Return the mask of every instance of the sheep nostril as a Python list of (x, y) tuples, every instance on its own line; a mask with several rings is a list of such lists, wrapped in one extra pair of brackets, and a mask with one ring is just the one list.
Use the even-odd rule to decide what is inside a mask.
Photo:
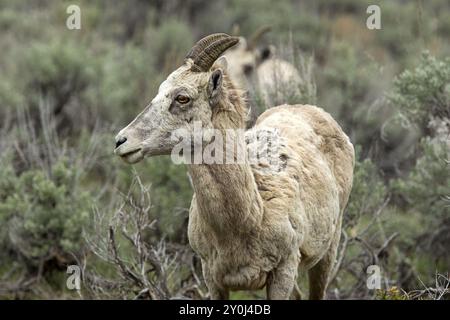
[(120, 137), (116, 142), (116, 148), (117, 148), (128, 140), (127, 139), (126, 137)]

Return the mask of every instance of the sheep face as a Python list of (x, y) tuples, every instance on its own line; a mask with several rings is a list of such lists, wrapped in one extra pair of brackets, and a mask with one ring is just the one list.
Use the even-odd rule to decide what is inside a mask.
[(238, 45), (227, 51), (226, 54), (227, 59), (229, 62), (229, 69), (228, 69), (230, 77), (233, 81), (237, 85), (242, 88), (247, 88), (247, 82), (254, 73), (257, 64), (255, 50), (251, 50), (248, 48), (246, 40), (240, 36)]
[(222, 57), (210, 72), (191, 72), (191, 63), (187, 63), (172, 73), (160, 86), (157, 95), (145, 109), (126, 127), (120, 131), (116, 138), (116, 146), (115, 153), (125, 161), (132, 164), (141, 161), (145, 156), (164, 155), (170, 154), (173, 147), (186, 137), (181, 137), (179, 133), (194, 135), (194, 123), (201, 123), (202, 128), (212, 128), (212, 109), (216, 103), (222, 89), (223, 69), (225, 61)]
[(128, 163), (135, 163), (140, 161), (146, 156), (163, 155), (170, 154), (174, 147), (194, 134), (194, 128), (201, 124), (202, 129), (212, 129), (212, 115), (214, 107), (218, 105), (223, 93), (223, 73), (227, 66), (225, 57), (217, 60), (222, 53), (237, 43), (239, 39), (222, 33), (207, 36), (197, 42), (187, 55), (184, 64), (172, 73), (168, 77), (160, 86), (157, 95), (145, 109), (126, 127), (119, 132), (115, 139), (116, 143), (115, 153)]

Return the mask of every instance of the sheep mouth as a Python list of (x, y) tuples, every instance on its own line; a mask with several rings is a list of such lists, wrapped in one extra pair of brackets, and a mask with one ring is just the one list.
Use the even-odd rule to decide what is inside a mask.
[(139, 149), (132, 150), (121, 154), (117, 154), (121, 157), (121, 159), (127, 163), (132, 164), (136, 163), (142, 160), (144, 157), (142, 150), (142, 148), (137, 148)]
[(141, 148), (134, 150), (124, 153), (119, 156), (123, 157), (126, 157), (136, 153), (142, 150)]

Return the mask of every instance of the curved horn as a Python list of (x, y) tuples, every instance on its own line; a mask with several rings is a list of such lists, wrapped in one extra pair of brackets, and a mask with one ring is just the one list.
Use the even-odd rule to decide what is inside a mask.
[(271, 26), (264, 26), (262, 27), (261, 27), (253, 33), (253, 34), (249, 39), (247, 48), (248, 50), (252, 50), (255, 49), (258, 43), (263, 35), (271, 30)]
[(192, 58), (191, 59), (195, 60), (196, 57), (208, 46), (212, 43), (218, 40), (223, 38), (228, 37), (228, 35), (224, 33), (215, 33), (217, 34), (212, 34), (205, 37), (198, 41), (191, 49), (187, 55), (186, 59)]
[(217, 58), (225, 51), (229, 48), (236, 44), (239, 40), (239, 38), (230, 36), (226, 34), (222, 33), (216, 33), (218, 34), (213, 34), (206, 37), (197, 42), (187, 55), (185, 59), (192, 59), (194, 63), (191, 68), (192, 71), (197, 72), (205, 72), (209, 70)]

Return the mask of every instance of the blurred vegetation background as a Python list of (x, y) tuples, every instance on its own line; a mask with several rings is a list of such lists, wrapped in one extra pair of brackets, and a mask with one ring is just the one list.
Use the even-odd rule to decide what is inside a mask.
[[(155, 221), (144, 235), (148, 245), (158, 243), (156, 252), (175, 259), (175, 264), (165, 263), (172, 272), (164, 277), (166, 293), (174, 297), (185, 283), (197, 277), (198, 263), (187, 245), (186, 228), (192, 191), (184, 166), (174, 166), (168, 158), (153, 158), (131, 167), (113, 156), (114, 135), (153, 98), (161, 81), (182, 62), (185, 55), (197, 39), (214, 32), (230, 32), (238, 26), (240, 35), (247, 37), (262, 26), (270, 25), (273, 29), (264, 37), (263, 44), (273, 44), (282, 57), (296, 65), (311, 90), (289, 102), (317, 104), (332, 114), (357, 147), (354, 187), (346, 214), (340, 254), (328, 295), (330, 299), (373, 298), (390, 299), (427, 298), (419, 293), (429, 287), (440, 290), (450, 270), (450, 36), (450, 5), (447, 0), (409, 1), (344, 0), (340, 1), (264, 0), (210, 1), (206, 0), (54, 1), (48, 0), (24, 1), (0, 0), (0, 248), (0, 298), (121, 298), (142, 297), (139, 281), (128, 286), (122, 273), (95, 252), (86, 240), (112, 224), (111, 219), (102, 226), (91, 223), (97, 210), (112, 218), (123, 209), (123, 201), (140, 195), (143, 189), (129, 191), (136, 174), (144, 184), (150, 184), (151, 209), (149, 213)], [(81, 292), (67, 290), (67, 266), (80, 263), (85, 271)], [(381, 266), (382, 290), (368, 290), (366, 268), (373, 263)], [(381, 9), (381, 31), (366, 28), (367, 6), (377, 4)], [(71, 3), (81, 7), (81, 30), (68, 30), (66, 9)], [(205, 287), (197, 278), (195, 289), (184, 290), (182, 295), (202, 299)], [(258, 298), (264, 295), (237, 292), (233, 298)], [(125, 262), (131, 249), (119, 238)], [(152, 279), (159, 279), (163, 273), (152, 270)], [(162, 251), (161, 238), (167, 243)], [(101, 283), (99, 276), (109, 279)]]

